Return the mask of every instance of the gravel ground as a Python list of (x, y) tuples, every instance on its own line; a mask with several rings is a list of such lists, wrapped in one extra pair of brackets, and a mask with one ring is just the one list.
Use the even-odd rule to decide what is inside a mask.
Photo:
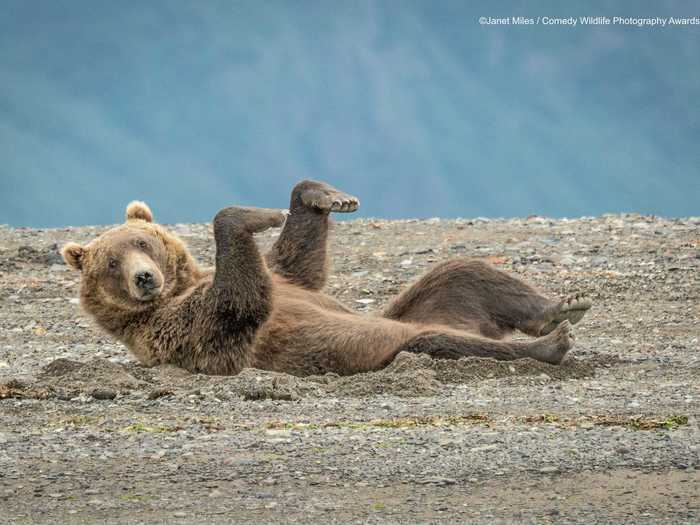
[[(523, 360), (504, 364), (487, 359), (435, 362), (425, 356), (402, 355), (385, 371), (344, 378), (332, 376), (301, 378), (249, 369), (234, 377), (200, 377), (172, 367), (142, 368), (132, 362), (124, 348), (99, 332), (77, 306), (79, 275), (62, 264), (57, 250), (65, 241), (87, 241), (106, 228), (95, 227), (37, 230), (0, 227), (0, 523), (184, 523), (275, 522), (328, 523), (421, 522), (694, 523), (700, 521), (700, 218), (666, 219), (636, 215), (609, 215), (571, 220), (551, 220), (547, 218), (401, 221), (360, 220), (337, 223), (333, 245), (334, 272), (327, 291), (368, 315), (434, 263), (457, 256), (481, 257), (556, 296), (578, 291), (591, 295), (596, 305), (575, 329), (577, 343), (568, 361), (559, 367)], [(212, 263), (214, 243), (209, 225), (173, 225), (203, 264)], [(260, 244), (269, 247), (278, 231), (260, 235)]]

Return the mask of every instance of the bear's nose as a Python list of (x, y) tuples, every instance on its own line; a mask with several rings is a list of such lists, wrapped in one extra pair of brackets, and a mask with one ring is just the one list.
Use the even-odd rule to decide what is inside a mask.
[(147, 271), (143, 271), (136, 274), (135, 279), (136, 285), (140, 288), (144, 290), (151, 290), (155, 288), (155, 284), (154, 277), (152, 273)]

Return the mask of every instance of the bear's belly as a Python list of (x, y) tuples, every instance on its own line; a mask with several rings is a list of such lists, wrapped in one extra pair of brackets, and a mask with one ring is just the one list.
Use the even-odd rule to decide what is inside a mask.
[(253, 364), (256, 368), (289, 373), (300, 376), (333, 372), (345, 375), (382, 368), (394, 350), (421, 330), (421, 326), (398, 322), (375, 316), (357, 314), (344, 307), (333, 309), (321, 307), (318, 301), (305, 301), (287, 296), (277, 298), (271, 317), (259, 330), (254, 347)]
[(273, 276), (274, 286), (274, 302), (276, 307), (278, 306), (284, 309), (299, 308), (306, 304), (309, 307), (315, 307), (327, 311), (348, 313), (357, 315), (355, 312), (332, 297), (320, 292), (305, 289), (295, 285), (291, 284), (277, 276)]

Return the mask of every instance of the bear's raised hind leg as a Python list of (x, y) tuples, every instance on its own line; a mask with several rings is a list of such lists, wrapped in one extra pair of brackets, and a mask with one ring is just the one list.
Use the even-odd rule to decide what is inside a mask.
[(306, 180), (297, 184), (292, 190), (289, 213), (283, 230), (266, 257), (269, 268), (276, 273), (286, 278), (291, 282), (308, 289), (315, 290), (321, 289), (326, 282), (328, 265), (327, 242), (330, 212), (355, 212), (359, 206), (359, 200), (322, 182)]
[(455, 259), (438, 265), (391, 302), (384, 310), (383, 315), (388, 318), (405, 322), (442, 324), (455, 328), (479, 333), (483, 336), (498, 339), (516, 329), (533, 336), (545, 335), (550, 332), (562, 321), (567, 320), (573, 324), (579, 321), (591, 306), (591, 301), (580, 294), (560, 302), (550, 300), (522, 281), (479, 260)]

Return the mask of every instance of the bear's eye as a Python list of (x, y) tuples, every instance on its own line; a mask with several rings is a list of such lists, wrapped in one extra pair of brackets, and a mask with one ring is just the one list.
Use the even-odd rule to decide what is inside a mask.
[(138, 240), (137, 243), (138, 247), (142, 249), (144, 249), (148, 248), (148, 244), (146, 241), (142, 240)]
[(113, 258), (109, 260), (108, 264), (108, 268), (111, 270), (113, 270), (117, 268), (118, 266), (118, 260)]

